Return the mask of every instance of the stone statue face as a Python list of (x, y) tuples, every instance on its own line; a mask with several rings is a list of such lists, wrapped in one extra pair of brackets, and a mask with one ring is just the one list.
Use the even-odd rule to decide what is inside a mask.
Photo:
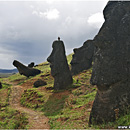
[(53, 76), (54, 77), (59, 74), (62, 73), (63, 69), (61, 66), (62, 66), (62, 63), (64, 59), (65, 55), (65, 50), (64, 45), (62, 41), (54, 41), (52, 47), (53, 49), (51, 54), (47, 59), (47, 60), (50, 64), (52, 77)]
[[(97, 36), (94, 39), (94, 43), (96, 47), (96, 51), (95, 52), (93, 70), (91, 79), (91, 83), (94, 85), (101, 86), (109, 86), (122, 80), (127, 79), (128, 75), (128, 61), (130, 61), (129, 54), (130, 56), (130, 52), (128, 49), (130, 45), (128, 42), (129, 40), (130, 42), (129, 34), (130, 36), (130, 26), (125, 26), (128, 25), (129, 25), (130, 18), (128, 15), (130, 8), (128, 10), (128, 3), (130, 6), (130, 2), (127, 3), (127, 4), (124, 2), (119, 3), (117, 1), (115, 6), (115, 1), (114, 3), (109, 6), (114, 6), (112, 10), (108, 8), (109, 9), (107, 12), (107, 8), (105, 9), (107, 17)], [(119, 16), (115, 17), (117, 14), (117, 10), (118, 11), (118, 15)]]
[(126, 109), (129, 109), (130, 101), (130, 93), (129, 95), (130, 89), (130, 2), (128, 1), (110, 1), (104, 10), (105, 17), (105, 21), (99, 32), (95, 38), (94, 39), (94, 44), (96, 48), (94, 55), (94, 61), (92, 74), (91, 81), (92, 84), (97, 86), (98, 90), (95, 99), (90, 116), (89, 123), (101, 123), (108, 122), (116, 120), (116, 114), (115, 110), (118, 109), (118, 113), (119, 115), (125, 113), (126, 115)]
[(14, 60), (13, 63), (14, 66), (17, 67), (18, 67), (19, 62), (16, 60)]
[(68, 86), (72, 84), (73, 81), (72, 78), (69, 68), (66, 57), (65, 53), (65, 49), (63, 41), (62, 40), (61, 42), (59, 37), (58, 41), (54, 41), (52, 47), (53, 49), (51, 54), (47, 59), (48, 62), (50, 62), (51, 72), (51, 74), (54, 78), (54, 89), (57, 90), (63, 89), (68, 87)]
[(73, 50), (74, 52), (71, 63), (70, 62), (71, 66), (71, 70), (72, 74), (75, 74), (80, 72), (84, 70), (89, 68), (90, 67), (92, 63), (92, 59), (94, 51), (94, 47), (91, 40), (87, 40), (89, 41), (86, 41), (82, 47), (78, 48), (76, 48)]
[(74, 52), (73, 56), (71, 57), (73, 57), (71, 63), (70, 63), (73, 69), (77, 67), (75, 66), (80, 66), (78, 65), (83, 63), (81, 62), (83, 62), (85, 58), (84, 54), (85, 52), (85, 48), (81, 47), (82, 48), (76, 48), (73, 50)]

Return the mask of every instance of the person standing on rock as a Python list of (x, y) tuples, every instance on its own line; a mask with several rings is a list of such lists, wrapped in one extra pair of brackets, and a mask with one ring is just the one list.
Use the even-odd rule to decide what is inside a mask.
[(72, 79), (71, 72), (70, 72), (66, 57), (65, 53), (65, 49), (63, 41), (60, 40), (60, 37), (58, 37), (58, 40), (54, 41), (52, 45), (53, 50), (52, 51), (51, 55), (47, 58), (47, 61), (50, 62), (51, 72), (51, 74), (54, 78), (54, 88), (55, 90), (59, 90), (64, 89), (71, 85), (73, 81)]

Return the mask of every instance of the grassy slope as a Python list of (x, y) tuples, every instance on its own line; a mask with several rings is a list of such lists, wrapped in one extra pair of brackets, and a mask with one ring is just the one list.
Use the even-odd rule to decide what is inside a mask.
[[(74, 82), (72, 86), (66, 90), (62, 91), (54, 91), (51, 89), (53, 86), (53, 82), (54, 82), (53, 78), (50, 74), (50, 68), (48, 63), (44, 62), (37, 67), (38, 69), (42, 70), (42, 73), (34, 77), (27, 78), (18, 74), (13, 75), (11, 76), (7, 79), (0, 79), (3, 83), (7, 80), (11, 82), (16, 82), (24, 87), (28, 88), (24, 93), (22, 96), (21, 100), (21, 104), (26, 107), (37, 110), (41, 111), (49, 118), (49, 122), (52, 129), (86, 129), (84, 128), (90, 129), (88, 126), (89, 115), (91, 110), (92, 104), (94, 100), (96, 92), (96, 87), (91, 85), (90, 85), (89, 81), (91, 76), (92, 69), (90, 69), (79, 74), (75, 76), (73, 76), (73, 80)], [(118, 125), (129, 125), (130, 121), (130, 114), (128, 111), (128, 114), (118, 119), (113, 123), (109, 123), (98, 126), (92, 126), (91, 128), (117, 128)], [(38, 79), (46, 80), (47, 84), (48, 85), (37, 88), (34, 88), (32, 83)], [(9, 115), (6, 112), (11, 110), (3, 110), (8, 106), (8, 98), (3, 101), (3, 107), (0, 108), (4, 111), (5, 116), (6, 114), (5, 118), (8, 118)], [(22, 129), (25, 124), (26, 127), (26, 120), (24, 116), (23, 117), (23, 122), (21, 127)], [(6, 97), (8, 97), (9, 89), (2, 89), (1, 91), (6, 91)], [(68, 63), (70, 63), (72, 56), (73, 55), (69, 55), (68, 58)], [(10, 126), (9, 127), (13, 128), (12, 124), (7, 122), (8, 123), (4, 123)], [(15, 111), (13, 112), (8, 112), (13, 115), (17, 115)], [(13, 117), (14, 121), (17, 121), (16, 116)], [(6, 83), (5, 88), (9, 87)], [(1, 114), (0, 115), (0, 119), (3, 118)], [(0, 103), (2, 99), (0, 96)], [(1, 119), (0, 122), (1, 124)], [(7, 127), (2, 127), (5, 128)]]
[(4, 88), (0, 89), (0, 129), (22, 129), (26, 128), (27, 122), (28, 124), (27, 118), (24, 113), (21, 113), (17, 111), (10, 108), (9, 105), (9, 100), (10, 86), (9, 84), (3, 83), (3, 85), (2, 83), (3, 87)]
[(10, 76), (14, 74), (11, 73), (0, 73), (0, 77), (3, 78), (9, 77)]

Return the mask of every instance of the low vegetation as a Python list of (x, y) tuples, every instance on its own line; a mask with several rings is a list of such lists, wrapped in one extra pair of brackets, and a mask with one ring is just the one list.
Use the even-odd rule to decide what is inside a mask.
[(14, 110), (10, 108), (9, 103), (10, 87), (11, 85), (3, 83), (2, 85), (3, 87), (4, 88), (0, 89), (0, 129), (23, 129), (27, 128), (28, 121), (26, 115), (24, 113), (20, 113), (19, 111)]
[(0, 73), (0, 78), (6, 78), (14, 74), (12, 73)]
[[(34, 110), (43, 112), (43, 114), (49, 118), (49, 122), (51, 129), (102, 129), (111, 129), (116, 128), (121, 125), (129, 125), (130, 121), (130, 113), (128, 110), (127, 115), (119, 117), (113, 124), (112, 122), (105, 124), (105, 123), (101, 125), (97, 125), (89, 127), (88, 124), (89, 117), (93, 102), (97, 91), (96, 86), (92, 86), (89, 81), (90, 81), (91, 73), (92, 73), (92, 69), (87, 70), (77, 75), (73, 76), (73, 85), (69, 88), (65, 90), (59, 91), (55, 91), (52, 89), (54, 80), (50, 73), (50, 69), (49, 64), (48, 62), (45, 62), (36, 67), (36, 68), (41, 70), (43, 72), (35, 77), (31, 77), (27, 78), (18, 74), (13, 75), (8, 78), (4, 78), (0, 79), (0, 80), (3, 84), (4, 88), (0, 90), (0, 129), (5, 129), (3, 128), (10, 129), (22, 129), (27, 128), (28, 119), (27, 118), (24, 113), (11, 109), (9, 105), (10, 84), (14, 83), (20, 85), (25, 88), (26, 88), (23, 93), (20, 102), (22, 106), (29, 108)], [(40, 88), (34, 88), (33, 84), (37, 79), (41, 79), (47, 82), (47, 85), (39, 87)], [(69, 55), (68, 58), (69, 64), (73, 55)]]
[(18, 111), (12, 109), (8, 107), (4, 107), (6, 108), (1, 108), (0, 111), (0, 129), (23, 129), (27, 128), (28, 121), (26, 116), (25, 114)]

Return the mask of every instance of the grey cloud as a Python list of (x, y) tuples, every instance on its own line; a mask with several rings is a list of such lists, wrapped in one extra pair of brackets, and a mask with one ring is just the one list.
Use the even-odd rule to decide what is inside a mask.
[[(23, 63), (27, 64), (32, 61), (39, 63), (46, 61), (47, 56), (49, 56), (52, 49), (52, 44), (53, 40), (57, 39), (59, 35), (65, 43), (67, 54), (72, 52), (73, 48), (81, 46), (86, 40), (94, 37), (98, 31), (100, 27), (96, 28), (89, 25), (87, 21), (90, 16), (98, 12), (102, 12), (103, 9), (107, 1), (98, 1), (94, 2), (86, 1), (72, 1), (62, 2), (58, 1), (50, 3), (43, 1), (36, 2), (38, 1), (32, 2), (4, 2), (0, 1), (0, 40), (1, 38), (0, 44), (0, 55), (1, 53), (0, 59), (1, 61), (0, 68), (12, 68), (11, 64), (13, 59), (19, 60)], [(49, 10), (55, 10), (55, 9), (59, 12), (59, 16), (54, 19), (47, 19), (43, 14)], [(3, 48), (4, 54), (1, 50)], [(42, 18), (40, 15), (41, 12)]]

